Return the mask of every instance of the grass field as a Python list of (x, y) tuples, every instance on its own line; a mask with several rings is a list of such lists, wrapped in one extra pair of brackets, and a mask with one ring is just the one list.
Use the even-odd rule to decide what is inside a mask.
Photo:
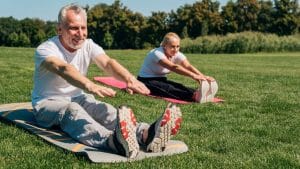
[[(204, 73), (216, 78), (219, 84), (218, 96), (226, 100), (223, 104), (189, 104), (180, 106), (183, 112), (184, 121), (181, 130), (175, 139), (184, 141), (189, 147), (189, 153), (167, 157), (154, 158), (136, 162), (116, 164), (95, 164), (90, 162), (84, 157), (70, 153), (45, 142), (36, 136), (1, 120), (0, 125), (0, 168), (130, 168), (243, 168), (300, 168), (300, 53), (271, 53), (273, 54), (211, 55), (187, 54), (190, 61)], [(32, 78), (34, 67), (33, 60), (34, 48), (0, 48), (0, 103), (25, 102), (29, 101), (32, 88)], [(138, 95), (130, 95), (119, 90), (116, 98), (108, 98), (102, 99), (116, 106), (123, 104), (132, 107), (139, 121), (151, 122), (160, 115), (167, 103), (162, 100), (154, 99)], [(106, 52), (117, 60), (136, 75), (147, 51), (139, 50), (115, 50)], [(183, 83), (191, 87), (196, 87), (196, 83), (189, 79), (171, 73), (169, 78)], [(90, 70), (89, 77), (103, 75), (93, 64)]]

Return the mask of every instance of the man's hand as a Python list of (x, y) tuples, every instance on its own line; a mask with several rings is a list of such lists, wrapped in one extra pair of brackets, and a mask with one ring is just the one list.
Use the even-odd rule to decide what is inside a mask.
[(150, 94), (150, 90), (142, 83), (135, 78), (131, 78), (127, 83), (127, 87), (126, 90), (129, 94), (133, 94), (134, 92), (139, 93), (144, 95), (148, 95)]
[(85, 86), (88, 92), (90, 92), (90, 93), (98, 95), (98, 96), (103, 98), (104, 97), (106, 96), (113, 97), (115, 96), (116, 92), (110, 88), (109, 88), (95, 84), (96, 83), (90, 83), (92, 82), (88, 83)]

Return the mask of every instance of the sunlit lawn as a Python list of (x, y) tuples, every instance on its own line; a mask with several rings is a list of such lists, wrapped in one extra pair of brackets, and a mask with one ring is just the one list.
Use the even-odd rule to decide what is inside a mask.
[[(28, 132), (2, 120), (0, 122), (0, 168), (141, 168), (300, 168), (300, 53), (273, 53), (271, 54), (249, 54), (231, 55), (227, 54), (213, 55), (187, 54), (188, 59), (205, 74), (215, 77), (219, 84), (218, 96), (226, 100), (223, 104), (194, 104), (180, 105), (183, 112), (184, 121), (180, 132), (174, 139), (183, 140), (189, 147), (188, 153), (167, 157), (153, 158), (130, 163), (110, 164), (96, 164), (92, 163), (82, 156), (73, 154), (47, 143), (38, 137)], [(0, 103), (26, 102), (30, 100), (32, 85), (32, 78), (34, 66), (33, 61), (34, 48), (0, 48)], [(122, 91), (118, 91), (116, 98), (108, 98), (102, 99), (116, 106), (123, 104), (132, 107), (139, 121), (151, 122), (160, 115), (167, 103), (163, 100), (155, 99), (139, 95), (130, 95)], [(147, 51), (143, 50), (115, 50), (106, 52), (136, 75)], [(168, 77), (191, 87), (197, 87), (195, 82), (190, 79), (172, 74)], [(90, 70), (89, 77), (103, 75), (93, 64)]]

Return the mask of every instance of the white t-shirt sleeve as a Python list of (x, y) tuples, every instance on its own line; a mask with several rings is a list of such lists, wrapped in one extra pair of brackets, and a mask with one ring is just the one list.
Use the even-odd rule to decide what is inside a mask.
[(186, 59), (186, 57), (183, 53), (179, 52), (175, 55), (177, 56), (174, 58), (174, 63), (179, 64)]
[(94, 43), (92, 39), (88, 39), (89, 55), (91, 58), (92, 59), (93, 59), (98, 56), (104, 54), (105, 54), (105, 52), (102, 47), (101, 47), (97, 44), (95, 42)]
[(166, 58), (165, 54), (161, 51), (160, 50), (156, 50), (154, 51), (152, 56), (155, 63), (157, 63), (161, 60)]
[(57, 51), (57, 46), (56, 46), (50, 42), (47, 42), (43, 44), (38, 47), (35, 53), (35, 61), (36, 67), (40, 67), (41, 64), (47, 57), (52, 56), (57, 56), (58, 52)]
[[(35, 62), (37, 67), (39, 67), (42, 62), (48, 57), (51, 56), (55, 56), (63, 59), (64, 60), (62, 55), (64, 51), (60, 51), (63, 50), (58, 47), (59, 45), (54, 43), (54, 42), (56, 39), (53, 41), (49, 41), (44, 43), (38, 47), (35, 53)], [(86, 59), (90, 58), (91, 59), (102, 54), (105, 54), (105, 52), (102, 47), (101, 47), (95, 43), (94, 43), (92, 39), (87, 39), (86, 42), (85, 47), (83, 47), (82, 51), (87, 54), (87, 58)]]
[[(166, 57), (164, 53), (160, 50), (155, 50), (154, 53), (153, 58), (155, 63), (158, 63), (160, 60), (165, 59), (166, 59)], [(183, 53), (179, 52), (174, 56), (174, 61), (172, 62), (178, 64), (181, 63), (184, 59), (185, 61), (186, 57)]]

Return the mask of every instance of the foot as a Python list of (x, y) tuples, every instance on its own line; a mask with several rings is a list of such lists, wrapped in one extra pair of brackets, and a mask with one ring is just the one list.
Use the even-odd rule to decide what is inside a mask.
[(176, 105), (172, 104), (168, 104), (168, 105), (161, 117), (152, 124), (150, 126), (148, 130), (148, 137), (145, 144), (146, 144), (146, 150), (150, 152), (160, 152), (165, 150), (167, 144), (171, 137), (171, 135), (176, 135), (179, 130), (182, 120), (182, 114), (180, 110)]
[(214, 98), (216, 93), (217, 93), (218, 89), (218, 85), (216, 81), (213, 81), (209, 83), (209, 87), (210, 85), (209, 90), (207, 97), (207, 101), (209, 102), (212, 102)]
[(182, 114), (180, 108), (175, 105), (176, 104), (169, 103), (167, 107), (167, 109), (170, 109), (171, 113), (171, 135), (174, 136), (177, 134), (180, 128), (182, 120)]
[(133, 111), (125, 106), (121, 106), (118, 108), (117, 121), (117, 127), (116, 127), (113, 139), (114, 144), (114, 148), (117, 152), (119, 154), (129, 158), (135, 158), (137, 155), (139, 151), (139, 145), (136, 138), (136, 119), (133, 113)]
[(203, 80), (204, 81), (201, 81), (200, 87), (196, 90), (195, 95), (195, 101), (201, 103), (206, 103), (207, 101), (207, 95), (209, 91), (209, 86), (208, 82)]

